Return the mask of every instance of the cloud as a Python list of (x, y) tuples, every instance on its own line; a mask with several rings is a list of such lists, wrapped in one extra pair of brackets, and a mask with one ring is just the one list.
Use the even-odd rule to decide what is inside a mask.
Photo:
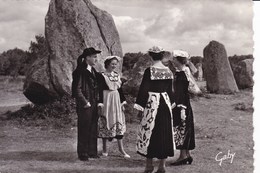
[(3, 44), (7, 43), (6, 42), (6, 40), (4, 38), (0, 38), (0, 45)]
[(171, 9), (162, 11), (158, 14), (154, 15), (155, 16), (147, 20), (147, 28), (145, 32), (148, 35), (150, 35), (150, 37), (158, 38), (159, 37), (167, 37), (176, 30), (176, 28), (179, 22), (181, 22), (182, 18), (182, 16), (181, 11), (177, 8), (173, 8)]
[(129, 16), (113, 16), (115, 23), (119, 32), (122, 33), (120, 36), (122, 42), (125, 43), (131, 43), (141, 41), (145, 36), (143, 33), (146, 27), (142, 19), (135, 19)]
[(29, 45), (31, 40), (34, 40), (35, 35), (44, 33), (44, 18), (47, 12), (48, 8), (48, 1), (46, 0), (31, 1), (15, 0), (0, 0), (0, 9), (1, 13), (0, 18), (0, 40), (6, 40), (4, 41), (0, 41), (0, 52), (17, 47), (26, 50), (28, 50)]
[[(189, 1), (189, 3), (168, 4), (168, 8), (162, 10), (157, 12), (157, 15), (153, 15), (150, 19), (151, 24), (147, 23), (147, 28), (145, 32), (148, 37), (159, 40), (163, 40), (162, 43), (167, 48), (176, 47), (190, 50), (192, 54), (202, 55), (203, 48), (209, 41), (214, 40), (224, 43), (229, 51), (230, 55), (235, 54), (241, 54), (252, 53), (253, 42), (252, 37), (252, 23), (253, 11), (251, 3), (244, 1), (231, 2), (221, 1), (196, 1)], [(245, 44), (249, 47), (244, 47)]]
[(175, 31), (178, 33), (182, 33), (202, 29), (206, 28), (212, 25), (221, 24), (227, 29), (239, 29), (236, 27), (245, 28), (252, 28), (252, 19), (253, 15), (252, 6), (248, 3), (242, 2), (234, 4), (228, 4), (220, 1), (211, 2), (199, 3), (196, 1), (190, 5), (188, 11), (183, 7), (183, 20), (179, 24), (178, 29)]
[[(212, 40), (216, 40), (224, 44), (229, 55), (253, 53), (253, 39), (252, 22), (253, 12), (251, 0), (199, 0), (195, 1), (189, 0), (184, 1), (178, 0), (130, 0), (126, 1), (120, 0), (92, 0), (92, 3), (101, 9), (110, 13), (113, 17), (120, 36), (122, 46), (124, 53), (131, 52), (147, 51), (152, 45), (159, 45), (167, 49), (185, 49), (189, 51), (191, 55), (202, 55), (203, 48)], [(44, 33), (44, 19), (48, 9), (49, 0), (0, 0), (0, 52), (17, 47), (27, 50), (31, 40), (34, 40), (35, 35)]]
[(113, 16), (114, 21), (118, 31), (120, 34), (120, 40), (123, 48), (123, 52), (129, 51), (136, 52), (136, 46), (142, 47), (142, 43), (144, 45), (147, 39), (147, 38), (144, 33), (144, 31), (146, 28), (146, 26), (143, 20), (141, 19), (133, 18), (129, 16)]
[[(159, 45), (164, 47), (167, 49), (185, 49), (194, 55), (202, 55), (204, 47), (212, 40), (216, 40), (226, 45), (227, 52), (231, 55), (236, 54), (245, 54), (252, 53), (253, 42), (252, 37), (252, 20), (253, 14), (252, 1), (236, 0), (225, 1), (206, 0), (195, 1), (189, 0), (185, 1), (171, 0), (158, 1), (154, 0), (141, 0), (143, 1), (132, 0), (128, 1), (127, 6), (123, 1), (117, 0), (110, 0), (109, 2), (102, 0), (98, 0), (100, 7), (117, 16), (128, 16), (128, 19), (123, 17), (121, 23), (115, 22), (122, 40), (122, 46), (125, 51), (129, 51), (134, 50), (134, 45), (137, 45), (135, 50), (146, 51), (151, 45)], [(139, 25), (142, 29), (138, 29)]]

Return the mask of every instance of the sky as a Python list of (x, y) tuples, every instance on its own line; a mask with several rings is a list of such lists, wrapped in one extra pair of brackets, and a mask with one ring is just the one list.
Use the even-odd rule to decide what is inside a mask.
[[(229, 56), (251, 54), (253, 53), (253, 31), (252, 27), (253, 9), (253, 2), (250, 0), (201, 0), (194, 1), (190, 0), (183, 1), (179, 0), (92, 0), (92, 3), (101, 9), (106, 11), (112, 15), (120, 36), (123, 53), (132, 52), (146, 52), (152, 46), (157, 45), (162, 47), (167, 50), (182, 49), (187, 51), (194, 56), (202, 56), (204, 47), (212, 40), (216, 40), (224, 45)], [(0, 0), (0, 53), (7, 50), (17, 47), (27, 51), (31, 41), (34, 41), (35, 35), (44, 34), (44, 19), (47, 12), (50, 0)]]

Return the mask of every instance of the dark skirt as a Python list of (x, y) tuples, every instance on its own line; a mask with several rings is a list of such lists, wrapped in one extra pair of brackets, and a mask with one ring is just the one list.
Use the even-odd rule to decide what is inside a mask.
[[(152, 131), (152, 133), (148, 149), (147, 155), (145, 155), (145, 157), (150, 158), (154, 158), (163, 159), (174, 156), (174, 150), (172, 134), (172, 130), (171, 115), (169, 109), (169, 108), (165, 102), (165, 100), (161, 96), (159, 106), (155, 121), (155, 125)], [(143, 154), (139, 153), (140, 154), (144, 156)]]
[(185, 111), (186, 115), (186, 117), (185, 121), (181, 120), (181, 116), (180, 114), (181, 108), (175, 107), (173, 110), (174, 119), (173, 121), (174, 129), (176, 134), (175, 135), (176, 149), (191, 150), (193, 150), (195, 147), (195, 140), (194, 127), (193, 112), (189, 102)]

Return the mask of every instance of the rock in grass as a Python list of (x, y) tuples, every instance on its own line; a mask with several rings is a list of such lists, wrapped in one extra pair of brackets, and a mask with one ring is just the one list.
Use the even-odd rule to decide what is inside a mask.
[(239, 89), (243, 89), (253, 87), (254, 83), (253, 78), (253, 59), (247, 59), (240, 61), (237, 65), (233, 72), (234, 72), (234, 76)]
[(204, 74), (208, 91), (213, 93), (224, 94), (231, 94), (239, 91), (231, 69), (230, 64), (228, 60), (226, 50), (223, 44), (220, 43), (216, 41), (212, 41), (204, 48), (203, 52), (204, 58), (205, 72)]

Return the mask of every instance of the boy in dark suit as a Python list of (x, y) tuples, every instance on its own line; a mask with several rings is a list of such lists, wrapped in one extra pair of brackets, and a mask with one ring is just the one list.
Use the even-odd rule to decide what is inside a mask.
[(98, 78), (97, 80), (99, 74), (96, 71), (93, 66), (97, 63), (97, 55), (102, 51), (96, 50), (92, 47), (85, 49), (83, 53), (79, 57), (77, 61), (78, 65), (76, 69), (73, 73), (72, 91), (72, 95), (76, 98), (76, 109), (78, 117), (78, 139), (77, 148), (78, 158), (83, 161), (87, 161), (90, 158), (100, 158), (97, 154), (97, 132), (98, 110), (97, 106), (98, 104)]

